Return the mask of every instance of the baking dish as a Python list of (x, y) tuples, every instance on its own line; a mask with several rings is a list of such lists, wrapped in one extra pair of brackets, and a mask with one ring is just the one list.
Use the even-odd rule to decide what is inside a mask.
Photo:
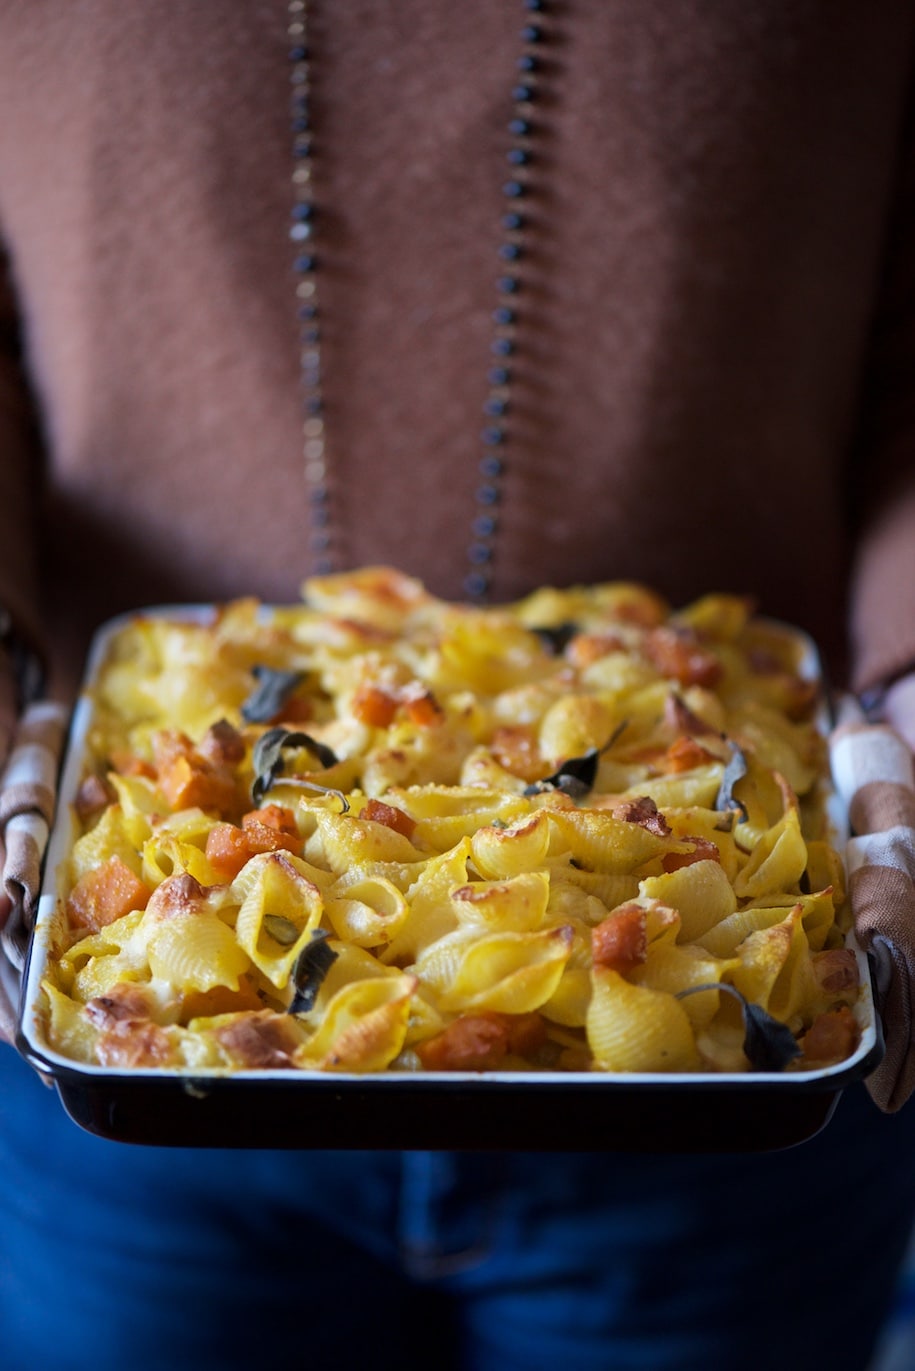
[[(112, 1140), (160, 1145), (236, 1147), (696, 1151), (760, 1151), (794, 1145), (811, 1137), (827, 1123), (843, 1088), (873, 1071), (883, 1051), (867, 958), (849, 941), (858, 963), (861, 989), (854, 1011), (861, 1037), (850, 1058), (818, 1070), (612, 1074), (592, 1071), (387, 1071), (375, 1073), (269, 1070), (236, 1071), (105, 1067), (78, 1062), (57, 1052), (47, 1041), (42, 987), (59, 911), (59, 878), (77, 832), (73, 804), (82, 776), (94, 709), (91, 685), (127, 617), (104, 626), (96, 638), (87, 668), (86, 687), (75, 709), (61, 777), (58, 814), (46, 855), (44, 878), (24, 976), (18, 1046), (25, 1058), (54, 1085), (68, 1114), (82, 1127)], [(212, 606), (144, 610), (144, 615), (203, 622)], [(819, 670), (812, 644), (808, 644), (803, 674), (815, 679)], [(843, 820), (833, 805), (833, 823), (840, 831)]]

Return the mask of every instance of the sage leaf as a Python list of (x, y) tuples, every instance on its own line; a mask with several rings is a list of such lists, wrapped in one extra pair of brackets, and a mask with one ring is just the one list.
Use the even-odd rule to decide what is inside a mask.
[(523, 792), (525, 797), (530, 797), (548, 790), (558, 790), (574, 799), (583, 798), (592, 790), (596, 779), (600, 757), (612, 747), (628, 726), (629, 720), (622, 720), (602, 747), (591, 747), (583, 755), (564, 760), (553, 774), (526, 787)]
[(754, 1068), (761, 1071), (781, 1071), (791, 1061), (801, 1055), (801, 1050), (789, 1028), (771, 1016), (760, 1006), (745, 1001), (744, 1010), (744, 1024), (746, 1033), (744, 1051)]
[(600, 750), (592, 746), (584, 755), (565, 760), (556, 771), (546, 778), (525, 787), (523, 794), (528, 797), (541, 793), (546, 790), (558, 790), (574, 799), (582, 798), (590, 792), (595, 782), (600, 755)]
[(258, 740), (253, 750), (252, 758), (255, 775), (251, 793), (255, 804), (259, 804), (262, 797), (278, 777), (283, 773), (284, 765), (283, 752), (287, 749), (304, 748), (313, 754), (322, 767), (329, 768), (336, 764), (339, 760), (333, 750), (303, 732), (286, 730), (281, 725), (266, 731)]
[(580, 632), (579, 625), (571, 621), (565, 621), (554, 626), (535, 626), (531, 630), (554, 656), (560, 656), (573, 638)]
[(293, 966), (291, 977), (295, 992), (288, 1011), (294, 1014), (308, 1012), (313, 1008), (319, 990), (330, 968), (339, 954), (328, 946), (327, 940), (330, 935), (325, 929), (314, 929), (310, 941), (302, 950)]
[(252, 673), (257, 683), (256, 687), (241, 706), (241, 714), (246, 723), (266, 723), (277, 716), (303, 678), (303, 672), (277, 669), (262, 665), (255, 665), (252, 669)]
[(748, 768), (746, 758), (740, 747), (730, 739), (726, 739), (730, 751), (730, 757), (725, 767), (713, 807), (719, 811), (739, 811), (744, 822), (747, 817), (746, 806), (734, 795), (734, 787), (747, 773)]
[(801, 1055), (801, 1050), (790, 1029), (759, 1006), (748, 1001), (735, 986), (725, 982), (713, 982), (689, 987), (675, 994), (677, 999), (705, 991), (716, 990), (727, 992), (737, 999), (741, 1005), (745, 1036), (743, 1044), (743, 1050), (754, 1071), (780, 1072), (793, 1060)]

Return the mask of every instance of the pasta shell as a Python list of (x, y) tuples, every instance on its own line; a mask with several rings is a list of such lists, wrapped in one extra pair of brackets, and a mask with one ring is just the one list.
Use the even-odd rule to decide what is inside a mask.
[(597, 1066), (601, 1069), (614, 1072), (674, 1072), (695, 1069), (699, 1061), (691, 1022), (682, 1004), (669, 994), (629, 983), (615, 971), (607, 968), (594, 968), (593, 992), (586, 1023), (587, 1038)]
[(501, 881), (479, 881), (457, 887), (451, 894), (451, 903), (460, 924), (467, 926), (476, 925), (485, 929), (496, 929), (500, 931), (531, 932), (541, 927), (544, 921), (550, 896), (550, 878), (548, 873), (535, 871), (511, 877)]
[(215, 913), (179, 914), (154, 926), (148, 944), (148, 959), (153, 976), (165, 981), (177, 991), (207, 991), (219, 985), (238, 990), (238, 977), (250, 968), (249, 958), (236, 941), (233, 931)]
[(474, 863), (485, 878), (498, 879), (532, 871), (544, 864), (550, 844), (550, 823), (545, 811), (540, 810), (525, 815), (504, 827), (495, 827), (489, 822), (473, 833), (471, 845)]
[(735, 892), (740, 899), (755, 899), (772, 892), (789, 890), (796, 887), (807, 866), (807, 848), (801, 833), (798, 809), (792, 807), (786, 810), (781, 820), (767, 831), (751, 853), (746, 864), (736, 877), (734, 885)]
[(397, 933), (410, 911), (402, 893), (390, 882), (378, 877), (367, 876), (347, 883), (338, 883), (329, 894), (325, 906), (325, 913), (338, 937), (359, 947), (370, 948), (386, 945)]
[(450, 985), (441, 995), (439, 1002), (443, 1009), (454, 1012), (482, 1009), (513, 1014), (527, 1013), (539, 1008), (555, 993), (571, 951), (574, 936), (572, 928), (562, 927), (538, 933), (506, 933), (487, 936), (471, 943), (466, 949)]
[(341, 989), (328, 1004), (323, 1023), (317, 1033), (297, 1055), (298, 1064), (325, 1070), (361, 1072), (384, 1070), (402, 1050), (409, 1021), (411, 998), (417, 983), (415, 977), (400, 975), (395, 977), (375, 978), (357, 981)]
[[(322, 893), (314, 883), (302, 875), (295, 860), (281, 850), (258, 855), (247, 863), (237, 884), (248, 888), (238, 912), (235, 927), (237, 942), (257, 968), (280, 990), (287, 985), (292, 967), (321, 921), (324, 905)], [(291, 926), (291, 932), (280, 939), (276, 936), (277, 929), (267, 919), (268, 915)]]
[(736, 910), (737, 902), (733, 888), (719, 863), (713, 860), (702, 860), (660, 876), (647, 878), (640, 883), (640, 893), (642, 897), (656, 900), (679, 911), (681, 920), (680, 942), (694, 941)]

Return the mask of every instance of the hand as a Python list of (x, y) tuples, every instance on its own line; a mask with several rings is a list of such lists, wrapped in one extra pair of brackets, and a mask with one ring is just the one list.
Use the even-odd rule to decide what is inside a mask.
[(915, 672), (896, 681), (887, 692), (884, 703), (884, 712), (886, 720), (907, 743), (911, 751), (915, 754)]
[(899, 1109), (915, 1090), (915, 793), (915, 676), (909, 676), (893, 687), (886, 700), (886, 724), (847, 723), (838, 729), (832, 743), (833, 768), (837, 787), (847, 805), (854, 838), (849, 844), (850, 894), (855, 927), (861, 945), (873, 955), (877, 996), (886, 1040), (885, 1059), (867, 1081), (867, 1087), (878, 1106), (888, 1113)]

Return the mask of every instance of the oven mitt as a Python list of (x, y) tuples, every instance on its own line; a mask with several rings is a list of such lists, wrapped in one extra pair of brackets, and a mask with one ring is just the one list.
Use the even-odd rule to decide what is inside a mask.
[(18, 980), (23, 966), (28, 935), (39, 894), (42, 859), (54, 813), (59, 762), (69, 713), (63, 705), (45, 701), (31, 705), (17, 723), (7, 764), (0, 780), (0, 860), (3, 869), (0, 891), (0, 1040), (12, 1041), (15, 1029)]
[(835, 786), (847, 809), (852, 836), (848, 845), (849, 890), (856, 934), (862, 947), (871, 955), (877, 1001), (887, 1045), (884, 1060), (865, 1082), (873, 1099), (884, 1112), (896, 1112), (915, 1090), (915, 831), (915, 763), (909, 746), (886, 724), (870, 724), (847, 703), (829, 743)]

